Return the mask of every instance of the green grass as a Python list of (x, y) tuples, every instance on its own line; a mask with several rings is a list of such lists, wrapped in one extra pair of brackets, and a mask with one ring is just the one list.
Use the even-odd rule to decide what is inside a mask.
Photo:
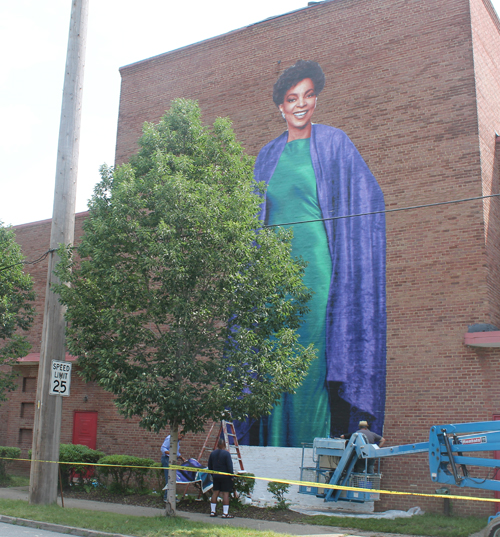
[[(56, 505), (45, 506), (39, 505), (29, 505), (26, 501), (0, 499), (0, 513), (4, 515), (51, 523), (80, 527), (84, 524), (85, 528), (140, 537), (163, 537), (167, 534), (171, 537), (278, 537), (274, 532), (251, 530), (229, 526), (223, 527), (193, 522), (180, 518), (126, 516), (122, 514), (92, 511), (72, 508), (63, 508)], [(376, 519), (361, 519), (326, 516), (307, 517), (306, 523), (358, 530), (372, 531), (381, 537), (388, 533), (401, 533), (409, 535), (432, 537), (467, 537), (485, 527), (487, 522), (486, 517), (448, 517), (436, 514), (424, 514), (409, 518), (392, 520)], [(282, 533), (279, 537), (285, 537)]]
[(140, 537), (186, 537), (287, 537), (284, 535), (269, 531), (250, 530), (231, 526), (217, 526), (188, 521), (178, 517), (173, 518), (165, 517), (146, 517), (128, 516), (121, 514), (93, 511), (71, 508), (63, 508), (56, 505), (45, 506), (39, 505), (29, 505), (26, 501), (0, 499), (0, 513), (4, 515), (39, 521), (78, 527), (84, 527), (88, 529)]
[(23, 476), (9, 475), (8, 478), (8, 482), (5, 483), (5, 486), (10, 487), (18, 487), (29, 486), (30, 479), (29, 476)]
[(358, 519), (319, 515), (312, 517), (308, 523), (317, 525), (343, 527), (374, 532), (379, 532), (382, 536), (386, 533), (399, 533), (411, 535), (431, 537), (467, 537), (487, 526), (487, 517), (449, 517), (442, 515), (429, 513), (408, 518), (401, 518), (393, 520), (379, 519)]

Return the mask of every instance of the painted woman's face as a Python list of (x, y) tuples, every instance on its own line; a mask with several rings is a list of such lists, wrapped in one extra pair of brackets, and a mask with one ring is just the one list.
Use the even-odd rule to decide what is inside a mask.
[(313, 114), (316, 106), (316, 95), (313, 81), (309, 78), (305, 78), (286, 92), (283, 103), (279, 107), (280, 111), (284, 114), (288, 127), (289, 135), (289, 139), (305, 138), (310, 136), (311, 120)]

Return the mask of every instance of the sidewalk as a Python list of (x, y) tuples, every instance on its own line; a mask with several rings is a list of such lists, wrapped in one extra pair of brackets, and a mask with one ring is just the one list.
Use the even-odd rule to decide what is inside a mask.
[[(178, 516), (193, 521), (209, 524), (240, 527), (257, 530), (270, 531), (291, 535), (297, 535), (305, 537), (314, 537), (318, 536), (331, 537), (411, 537), (398, 534), (386, 534), (382, 535), (378, 532), (366, 532), (357, 530), (353, 533), (341, 528), (300, 524), (292, 524), (243, 518), (224, 520), (219, 517), (211, 518), (206, 515), (196, 513), (178, 512)], [(64, 507), (89, 510), (111, 512), (131, 516), (164, 516), (164, 509), (108, 503), (68, 498), (64, 500)], [(0, 488), (0, 498), (7, 499), (14, 499), (28, 501), (28, 488), (23, 486), (18, 488)], [(118, 535), (89, 530), (80, 529), (71, 529), (71, 534), (86, 537), (122, 537)], [(37, 528), (70, 533), (70, 528), (52, 524), (37, 523)], [(20, 525), (29, 525), (24, 520), (0, 515), (0, 522), (16, 523)], [(60, 497), (57, 502), (60, 506)]]

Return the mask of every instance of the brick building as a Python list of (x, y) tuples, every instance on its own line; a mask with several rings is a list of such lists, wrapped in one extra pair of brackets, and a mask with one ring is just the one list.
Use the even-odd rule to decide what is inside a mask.
[[(387, 390), (384, 435), (389, 445), (426, 441), (430, 425), (500, 419), (500, 331), (470, 334), (467, 327), (483, 322), (500, 328), (500, 201), (495, 197), (436, 206), (432, 204), (498, 194), (500, 173), (500, 21), (488, 0), (334, 0), (317, 4), (121, 68), (122, 82), (116, 154), (116, 164), (124, 162), (136, 151), (143, 121), (157, 122), (175, 97), (198, 99), (207, 125), (219, 116), (230, 116), (238, 138), (249, 153), (256, 156), (261, 147), (284, 130), (283, 122), (271, 99), (271, 88), (282, 71), (300, 58), (316, 60), (325, 71), (327, 83), (319, 99), (314, 121), (343, 129), (355, 144), (384, 192), (387, 215)], [(157, 438), (138, 430), (135, 424), (118, 421), (107, 395), (76, 382), (73, 396), (64, 403), (63, 441), (71, 441), (72, 412), (82, 410), (99, 411), (98, 449), (125, 452), (113, 446), (129, 446), (135, 453), (156, 458)], [(383, 489), (433, 493), (426, 455), (383, 460)], [(0, 412), (9, 414), (7, 436), (12, 446), (29, 438), (29, 402), (19, 390)], [(49, 222), (16, 227), (17, 239), (31, 257), (48, 245)], [(417, 504), (427, 510), (441, 510), (442, 500), (383, 495), (376, 509), (406, 508)], [(495, 507), (476, 502), (454, 501), (454, 512), (491, 514)], [(248, 457), (270, 458), (283, 456), (272, 448), (252, 448)], [(41, 267), (34, 269), (41, 305), (45, 274)], [(41, 319), (30, 334), (36, 352), (40, 339)], [(22, 365), (25, 379), (37, 376), (32, 365)], [(20, 408), (27, 412), (18, 426), (13, 414)], [(459, 490), (460, 495), (489, 495), (475, 490)], [(274, 475), (284, 476), (284, 468), (277, 468)], [(78, 231), (85, 215), (78, 215)], [(192, 437), (183, 442), (193, 443), (201, 441)], [(254, 467), (255, 475), (267, 475)], [(289, 475), (297, 477), (296, 466)]]
[[(99, 388), (94, 382), (86, 383), (76, 374), (77, 367), (75, 364), (71, 384), (71, 396), (63, 399), (61, 443), (80, 443), (108, 454), (128, 454), (151, 458), (159, 462), (160, 447), (165, 435), (151, 433), (139, 428), (137, 420), (131, 419), (125, 420), (120, 417), (113, 404), (113, 397)], [(48, 265), (45, 261), (28, 267), (35, 283), (37, 316), (28, 336), (32, 346), (32, 352), (20, 360), (18, 368), (20, 374), (17, 380), (18, 387), (9, 397), (9, 401), (0, 407), (0, 445), (16, 446), (22, 448), (22, 457), (26, 457), (32, 446), (32, 437), (38, 368)], [(36, 259), (49, 249), (51, 220), (15, 226), (16, 239), (29, 259)], [(191, 453), (197, 457), (203, 444), (203, 439), (187, 435), (186, 441), (190, 442)], [(82, 225), (87, 213), (80, 213), (76, 215), (75, 230), (75, 242), (82, 235)], [(67, 355), (65, 359), (73, 361), (73, 357)]]

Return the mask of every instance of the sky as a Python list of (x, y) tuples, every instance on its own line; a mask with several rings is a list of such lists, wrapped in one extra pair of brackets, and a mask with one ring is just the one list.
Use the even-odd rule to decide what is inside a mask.
[[(0, 49), (2, 53), (0, 77), (0, 221), (7, 225), (16, 225), (52, 218), (57, 148), (64, 74), (72, 0), (16, 0), (0, 2)], [(99, 180), (99, 167), (104, 163), (113, 165), (114, 157), (120, 90), (120, 67), (261, 21), (270, 17), (306, 7), (308, 0), (254, 0), (247, 2), (232, 0), (198, 0), (184, 1), (162, 0), (89, 0), (89, 15), (83, 96), (80, 152), (78, 172), (76, 212), (85, 211), (95, 185)], [(500, 0), (492, 0), (496, 11), (500, 14)]]
[[(52, 218), (59, 124), (72, 0), (16, 0), (12, 2), (0, 2), (0, 49), (2, 53), (0, 76), (0, 220), (7, 225), (15, 225)], [(104, 163), (113, 165), (114, 158), (120, 89), (120, 67), (188, 45), (284, 13), (307, 6), (307, 0), (254, 0), (247, 2), (232, 0), (200, 0), (184, 1), (162, 0), (89, 0), (89, 14), (83, 94), (80, 150), (78, 170), (76, 212), (85, 211), (95, 185), (99, 180), (99, 167)]]

